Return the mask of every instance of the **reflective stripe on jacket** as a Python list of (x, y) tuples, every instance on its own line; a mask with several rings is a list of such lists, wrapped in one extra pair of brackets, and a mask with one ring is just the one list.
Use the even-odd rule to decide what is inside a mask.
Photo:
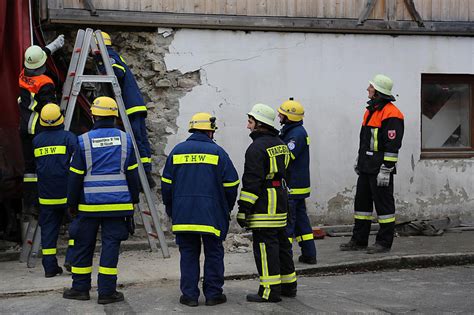
[(290, 189), (289, 199), (303, 199), (309, 197), (311, 189), (310, 186), (310, 172), (309, 168), (310, 162), (309, 147), (310, 141), (307, 133), (303, 125), (303, 121), (301, 121), (284, 125), (280, 132), (280, 137), (287, 145), (290, 152), (291, 160), (288, 169), (288, 186)]
[(128, 216), (133, 214), (133, 203), (138, 203), (139, 185), (135, 157), (130, 136), (116, 128), (96, 128), (98, 121), (93, 130), (79, 137), (79, 151), (74, 154), (70, 169), (68, 200), (70, 206), (77, 206), (80, 214), (86, 216), (98, 216), (109, 217)]
[(370, 101), (364, 116), (360, 133), (360, 142), (358, 154), (358, 171), (369, 174), (378, 174), (380, 167), (382, 163), (389, 167), (395, 166), (398, 159), (398, 152), (401, 147), (404, 131), (404, 117), (400, 110), (391, 102), (379, 100), (378, 103), (375, 101)]
[(64, 206), (67, 202), (67, 188), (69, 169), (69, 164), (72, 156), (77, 145), (77, 138), (73, 133), (63, 130), (63, 125), (55, 127), (49, 127), (38, 134), (33, 140), (33, 146), (36, 163), (39, 202), (41, 205), (54, 206)]
[(50, 102), (55, 103), (57, 102), (54, 84), (51, 78), (43, 74), (43, 75), (29, 77), (24, 74), (24, 70), (23, 69), (19, 77), (20, 96), (18, 101), (20, 112), (20, 131), (24, 133), (35, 134), (37, 133), (39, 124), (39, 115), (43, 106)]
[(242, 177), (242, 188), (238, 202), (239, 206), (238, 218), (247, 220), (249, 228), (282, 228), (286, 226), (287, 218), (288, 196), (285, 183), (287, 171), (286, 170), (290, 161), (290, 154), (287, 145), (278, 137), (276, 129), (274, 132), (266, 132), (254, 131), (250, 135), (254, 141), (248, 148), (245, 155), (244, 173)]
[(238, 175), (232, 162), (225, 151), (204, 133), (195, 132), (185, 141), (175, 146), (168, 156), (163, 172), (162, 183), (162, 194), (167, 213), (172, 219), (172, 233), (191, 233), (210, 234), (225, 240), (229, 226), (230, 213), (235, 203), (239, 182)]

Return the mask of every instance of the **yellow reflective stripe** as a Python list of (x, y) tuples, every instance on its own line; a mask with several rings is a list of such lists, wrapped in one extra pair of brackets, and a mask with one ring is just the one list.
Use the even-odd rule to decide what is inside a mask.
[(395, 222), (395, 217), (391, 217), (393, 218), (381, 219), (379, 217), (378, 222), (381, 223), (388, 223)]
[[(268, 268), (268, 264), (265, 243), (261, 242), (263, 243), (259, 243), (261, 262), (262, 277), (265, 277), (269, 275)], [(262, 296), (264, 299), (268, 299), (271, 291), (270, 289), (270, 285), (266, 284), (261, 284), (264, 288), (264, 290)]]
[(151, 158), (149, 157), (141, 157), (140, 159), (142, 163), (151, 163)]
[(85, 171), (77, 169), (71, 166), (69, 169), (71, 171), (80, 175), (82, 175), (86, 172)]
[(264, 286), (275, 285), (281, 284), (281, 279), (280, 275), (274, 275), (270, 276), (263, 276), (259, 277), (260, 279), (260, 285)]
[(306, 138), (306, 142), (309, 147), (310, 144), (310, 138), (308, 135)]
[(138, 167), (138, 166), (137, 162), (136, 164), (131, 165), (127, 167), (128, 172), (129, 171), (134, 169)]
[(288, 239), (291, 245), (293, 242), (293, 238), (289, 237)]
[(292, 155), (291, 151), (289, 155), (285, 155), (285, 169), (287, 168), (289, 164), (291, 159), (291, 153)]
[(245, 191), (241, 190), (239, 200), (245, 201), (250, 203), (254, 205), (258, 198), (258, 196), (252, 193)]
[(37, 182), (37, 178), (36, 176), (34, 177), (24, 177), (23, 180), (25, 182)]
[(270, 214), (272, 215), (261, 213), (262, 214), (256, 213), (258, 214), (252, 214), (248, 216), (253, 220), (286, 220), (287, 216), (287, 213), (282, 213)]
[(42, 205), (59, 205), (66, 204), (67, 202), (67, 198), (53, 199), (51, 199), (39, 198), (39, 203)]
[(268, 188), (267, 191), (268, 202), (267, 209), (267, 213), (270, 215), (274, 215), (276, 214), (277, 202), (277, 196), (276, 189), (274, 188)]
[(293, 272), (293, 273), (286, 275), (281, 275), (281, 283), (292, 283), (297, 281), (296, 272)]
[(126, 71), (125, 67), (122, 66), (118, 64), (114, 63), (113, 65), (112, 63), (112, 67), (114, 67), (118, 68), (124, 72), (126, 72)]
[(398, 160), (398, 158), (396, 157), (392, 157), (384, 156), (384, 161), (386, 161), (397, 162)]
[(201, 154), (197, 153), (199, 154), (179, 154), (173, 155), (173, 164), (195, 164), (202, 163), (207, 164), (218, 165), (219, 157), (218, 155), (208, 154)]
[(378, 151), (378, 128), (375, 128), (374, 133), (374, 151)]
[(66, 154), (66, 146), (45, 146), (47, 147), (42, 147), (34, 149), (34, 155), (35, 157), (39, 157), (47, 155), (64, 154)]
[[(34, 112), (33, 120), (32, 123), (30, 131), (30, 134), (35, 134), (35, 130), (37, 122), (37, 121), (39, 118), (39, 113)], [(37, 103), (36, 102), (35, 100), (35, 107)]]
[(224, 182), (223, 185), (225, 187), (232, 187), (238, 185), (240, 182), (240, 180), (237, 180), (233, 182)]
[(171, 184), (172, 184), (172, 180), (170, 179), (168, 179), (164, 177), (162, 177), (161, 180), (166, 183)]
[(147, 110), (146, 106), (142, 105), (144, 106), (135, 106), (130, 108), (126, 110), (126, 114), (128, 115), (132, 114), (136, 112), (143, 111), (147, 111)]
[(90, 212), (95, 212), (116, 211), (124, 211), (133, 210), (133, 204), (131, 203), (128, 203), (124, 204), (97, 204), (91, 205), (83, 204), (79, 204), (78, 209), (79, 211)]
[(46, 248), (42, 249), (42, 254), (45, 255), (56, 255), (57, 251), (57, 249), (55, 248)]
[(116, 268), (112, 268), (99, 266), (99, 268), (98, 272), (102, 274), (109, 275), (117, 275), (118, 273), (118, 269)]
[(120, 55), (119, 56), (120, 60), (125, 64), (127, 64), (123, 57)]
[(309, 187), (305, 188), (294, 188), (290, 189), (290, 195), (306, 194), (311, 192), (311, 188)]
[(88, 267), (76, 267), (72, 266), (71, 271), (72, 273), (77, 274), (87, 274), (92, 273), (92, 266)]
[(306, 234), (299, 236), (296, 237), (297, 242), (307, 241), (310, 240), (314, 240), (314, 237), (312, 233), (307, 233), (309, 234)]
[(242, 212), (238, 212), (240, 213), (237, 213), (237, 219), (246, 219), (246, 214)]
[(358, 215), (354, 215), (355, 220), (356, 219), (363, 220), (373, 220), (373, 216)]
[(293, 159), (293, 160), (297, 158), (295, 156), (291, 151), (290, 154), (291, 159)]
[(286, 225), (286, 220), (281, 222), (275, 222), (257, 221), (249, 221), (248, 226), (249, 224), (249, 228), (272, 228), (285, 227)]
[(203, 225), (187, 224), (177, 224), (172, 226), (172, 232), (190, 231), (197, 232), (204, 232), (213, 234), (219, 237), (221, 233), (221, 231), (212, 226)]
[(68, 246), (74, 246), (74, 239), (69, 239), (68, 244)]

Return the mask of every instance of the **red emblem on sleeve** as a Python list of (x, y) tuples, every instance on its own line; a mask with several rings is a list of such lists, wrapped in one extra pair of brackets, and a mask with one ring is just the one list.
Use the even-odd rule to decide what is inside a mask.
[(392, 140), (396, 138), (396, 130), (388, 130), (388, 137), (391, 141)]

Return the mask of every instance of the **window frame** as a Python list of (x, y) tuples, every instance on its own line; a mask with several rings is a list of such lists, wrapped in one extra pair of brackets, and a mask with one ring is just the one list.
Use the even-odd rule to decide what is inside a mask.
[[(421, 150), (420, 159), (455, 159), (474, 158), (474, 80), (474, 75), (470, 74), (422, 74), (421, 78), (420, 93), (420, 144)], [(470, 100), (469, 109), (470, 117), (469, 121), (470, 125), (470, 148), (440, 148), (432, 149), (434, 148), (426, 149), (422, 148), (423, 130), (422, 120), (423, 112), (422, 104), (423, 94), (423, 84), (427, 83), (456, 84), (468, 84), (470, 88)]]

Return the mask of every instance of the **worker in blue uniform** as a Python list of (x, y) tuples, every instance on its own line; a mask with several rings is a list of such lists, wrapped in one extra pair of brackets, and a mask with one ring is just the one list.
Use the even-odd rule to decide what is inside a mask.
[(92, 130), (80, 136), (78, 140), (79, 146), (71, 161), (68, 185), (68, 204), (72, 212), (78, 212), (75, 222), (70, 229), (70, 234), (75, 240), (72, 268), (72, 288), (64, 291), (63, 297), (67, 299), (90, 300), (91, 277), (96, 239), (99, 226), (101, 230), (102, 247), (98, 272), (98, 304), (105, 304), (123, 301), (124, 297), (123, 293), (116, 291), (118, 270), (117, 266), (121, 241), (127, 240), (135, 204), (139, 202), (139, 180), (137, 170), (137, 163), (132, 145), (132, 141), (129, 135), (115, 127), (115, 119), (118, 115), (118, 109), (116, 101), (109, 97), (102, 96), (95, 99), (91, 106), (91, 111), (94, 121), (94, 125)]
[[(67, 212), (67, 185), (70, 161), (77, 144), (77, 138), (73, 133), (64, 130), (64, 118), (58, 105), (49, 102), (42, 109), (40, 115), (40, 124), (43, 128), (42, 132), (35, 136), (32, 143), (34, 155), (36, 162), (36, 170), (38, 181), (38, 193), (40, 209), (39, 222), (41, 229), (42, 261), (45, 272), (45, 278), (53, 277), (63, 272), (62, 268), (58, 266), (58, 262), (56, 257), (57, 249), (57, 241), (61, 224), (63, 219)], [(69, 249), (66, 256), (65, 266), (70, 265)]]
[(312, 264), (318, 263), (316, 257), (317, 253), (311, 224), (307, 214), (306, 204), (306, 200), (310, 195), (311, 190), (310, 183), (310, 158), (309, 149), (310, 139), (303, 125), (304, 111), (304, 107), (292, 98), (281, 104), (278, 109), (280, 122), (283, 126), (280, 132), (280, 137), (287, 145), (290, 152), (291, 159), (288, 167), (289, 177), (288, 187), (290, 188), (289, 197), (289, 217), (287, 228), (287, 232), (291, 244), (294, 236), (301, 249), (301, 254), (298, 259), (301, 263)]
[[(140, 158), (143, 165), (150, 188), (154, 188), (156, 184), (151, 174), (152, 165), (151, 164), (151, 148), (148, 138), (145, 119), (147, 115), (147, 109), (143, 98), (135, 78), (132, 72), (122, 56), (115, 51), (112, 47), (112, 42), (109, 34), (103, 32), (101, 33), (109, 55), (112, 68), (119, 82), (122, 92), (122, 96), (126, 110), (140, 154)], [(105, 73), (105, 69), (100, 59), (98, 62), (100, 71)]]
[(216, 118), (207, 113), (196, 113), (189, 123), (189, 132), (193, 134), (185, 141), (175, 146), (167, 158), (162, 177), (162, 194), (167, 214), (172, 218), (172, 230), (176, 235), (176, 242), (181, 253), (180, 265), (181, 275), (180, 286), (182, 294), (179, 302), (190, 307), (198, 306), (200, 270), (199, 259), (203, 243), (205, 257), (203, 291), (206, 298), (205, 305), (212, 306), (226, 302), (226, 297), (223, 293), (224, 275), (224, 249), (222, 243), (225, 239), (229, 228), (230, 213), (235, 203), (239, 181), (237, 172), (227, 153), (213, 141), (214, 133), (216, 129)]

